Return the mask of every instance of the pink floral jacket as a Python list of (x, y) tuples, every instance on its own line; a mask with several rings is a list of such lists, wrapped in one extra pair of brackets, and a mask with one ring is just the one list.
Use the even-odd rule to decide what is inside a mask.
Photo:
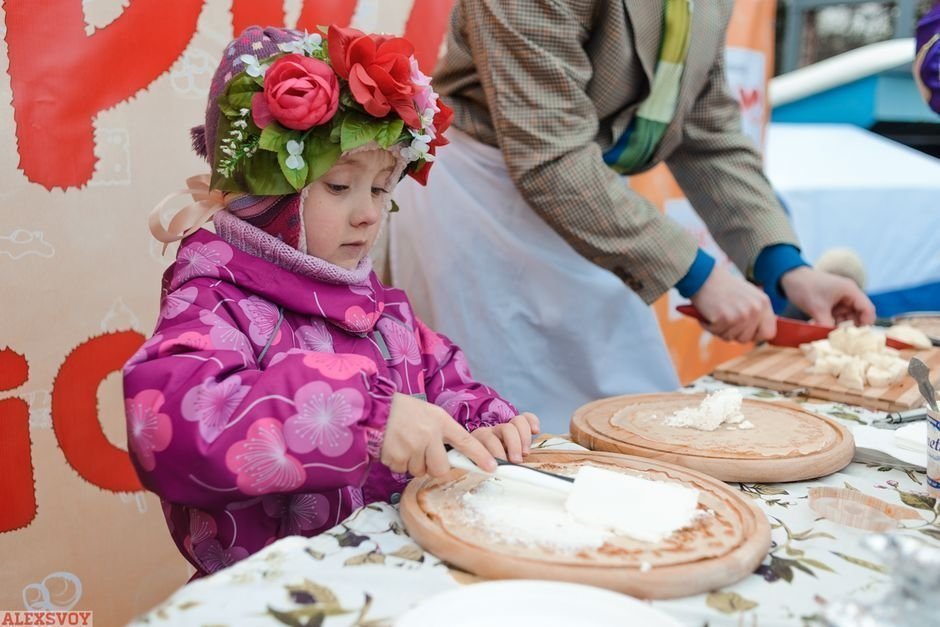
[(415, 316), (403, 291), (383, 286), (371, 271), (362, 283), (350, 285), (332, 283), (299, 274), (241, 250), (202, 229), (183, 242), (175, 263), (164, 276), (164, 295), (155, 333), (123, 368), (129, 450), (143, 484), (161, 497), (169, 529), (180, 551), (202, 574), (216, 571), (288, 534), (314, 535), (337, 524), (359, 506), (374, 501), (395, 501), (409, 478), (392, 472), (377, 460), (393, 392), (421, 396), (443, 408), (469, 430), (507, 421), (517, 411), (488, 387), (472, 380), (463, 353), (445, 337), (433, 332)]

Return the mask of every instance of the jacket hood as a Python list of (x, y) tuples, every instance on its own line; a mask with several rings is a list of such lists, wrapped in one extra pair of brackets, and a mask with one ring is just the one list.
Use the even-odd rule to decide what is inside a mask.
[(175, 263), (169, 267), (164, 277), (165, 293), (175, 291), (188, 282), (199, 279), (228, 283), (243, 291), (255, 294), (284, 309), (308, 315), (321, 317), (349, 332), (362, 334), (371, 332), (384, 309), (385, 288), (372, 271), (363, 283), (352, 285), (338, 284), (296, 273), (243, 251), (205, 229), (201, 229), (182, 241)]

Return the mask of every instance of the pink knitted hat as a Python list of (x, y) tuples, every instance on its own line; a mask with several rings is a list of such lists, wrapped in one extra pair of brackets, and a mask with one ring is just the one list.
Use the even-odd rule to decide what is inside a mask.
[(211, 83), (204, 124), (192, 129), (193, 148), (212, 166), (210, 189), (225, 195), (225, 210), (303, 252), (305, 247), (301, 191), (331, 168), (342, 156), (358, 151), (384, 149), (397, 160), (394, 182), (407, 172), (424, 185), (437, 147), (448, 143), (443, 134), (452, 121), (452, 112), (431, 88), (430, 79), (418, 69), (412, 44), (403, 38), (368, 34), (334, 25), (324, 30), (328, 37), (285, 29), (250, 27), (227, 46)]
[[(211, 167), (215, 168), (214, 157), (220, 113), (218, 101), (228, 82), (236, 75), (245, 70), (244, 54), (261, 59), (280, 53), (279, 44), (303, 40), (304, 34), (297, 31), (270, 27), (266, 28), (251, 26), (225, 48), (222, 59), (211, 81), (204, 124), (191, 128), (192, 145), (195, 152), (207, 160)], [(227, 204), (227, 211), (295, 248), (300, 248), (304, 246), (300, 214), (301, 210), (299, 193), (280, 195), (250, 195), (242, 196)]]

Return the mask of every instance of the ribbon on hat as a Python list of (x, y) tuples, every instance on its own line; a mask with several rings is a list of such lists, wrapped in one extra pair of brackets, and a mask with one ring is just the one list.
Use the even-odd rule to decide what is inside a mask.
[[(150, 230), (155, 239), (164, 244), (162, 252), (164, 255), (169, 244), (180, 240), (195, 232), (211, 219), (214, 214), (226, 208), (228, 202), (244, 195), (210, 188), (210, 174), (203, 174), (187, 178), (187, 188), (171, 193), (158, 203), (150, 212), (148, 220)], [(161, 218), (165, 207), (176, 197), (190, 195), (195, 202), (184, 206), (171, 218), (167, 227), (163, 226)]]

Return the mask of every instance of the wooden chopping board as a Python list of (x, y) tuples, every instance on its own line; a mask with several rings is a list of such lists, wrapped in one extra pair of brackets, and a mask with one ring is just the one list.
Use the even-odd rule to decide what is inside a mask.
[(754, 429), (721, 428), (711, 431), (663, 425), (664, 418), (685, 407), (696, 406), (704, 398), (703, 394), (666, 393), (662, 394), (628, 395), (603, 399), (584, 405), (575, 412), (570, 425), (572, 440), (590, 449), (616, 452), (645, 457), (690, 468), (728, 482), (769, 483), (806, 480), (827, 475), (848, 466), (854, 454), (854, 440), (850, 432), (836, 421), (807, 411), (792, 403), (743, 399), (742, 414), (754, 425)]
[(403, 495), (399, 509), (410, 536), (423, 548), (443, 560), (476, 575), (494, 579), (527, 578), (567, 581), (598, 586), (643, 598), (675, 598), (713, 590), (736, 582), (751, 574), (767, 554), (771, 539), (767, 517), (747, 497), (711, 477), (679, 467), (650, 460), (607, 453), (568, 451), (533, 451), (526, 462), (550, 471), (572, 474), (579, 465), (589, 464), (658, 480), (680, 483), (700, 490), (699, 509), (706, 514), (689, 529), (681, 530), (660, 543), (650, 544), (623, 537), (612, 537), (599, 548), (561, 551), (557, 547), (525, 545), (505, 529), (491, 530), (469, 511), (462, 497), (488, 479), (456, 469), (441, 479), (422, 478), (411, 481)]
[[(806, 388), (808, 396), (889, 412), (908, 410), (923, 405), (923, 400), (912, 377), (906, 376), (899, 382), (889, 387), (867, 387), (863, 390), (855, 390), (840, 384), (833, 375), (818, 375), (807, 372), (813, 363), (797, 348), (763, 345), (743, 355), (722, 364), (712, 373), (715, 378), (734, 384), (761, 387), (781, 391), (788, 391), (799, 388)], [(924, 361), (934, 374), (940, 372), (940, 349), (931, 349), (902, 351), (901, 356), (906, 359), (915, 356)]]

